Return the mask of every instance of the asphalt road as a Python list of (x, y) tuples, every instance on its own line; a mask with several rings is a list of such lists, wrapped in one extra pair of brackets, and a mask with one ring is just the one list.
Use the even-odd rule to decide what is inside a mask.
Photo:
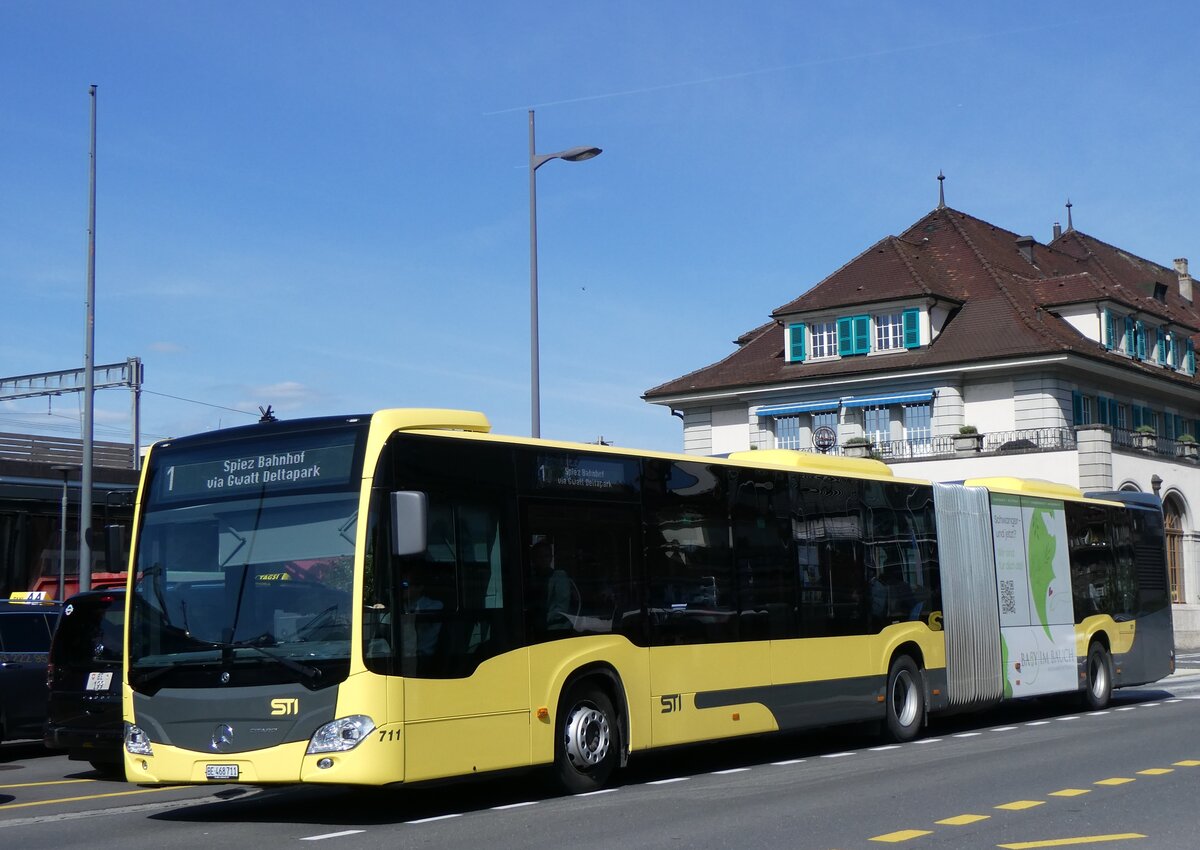
[(615, 789), (591, 795), (564, 798), (545, 791), (538, 774), (429, 788), (377, 791), (301, 788), (263, 790), (238, 786), (143, 788), (101, 778), (84, 764), (46, 753), (37, 743), (0, 744), (0, 848), (143, 848), (272, 847), (319, 840), (324, 848), (485, 847), (489, 850), (532, 847), (775, 847), (850, 850), (854, 848), (1025, 848), (1061, 846), (1192, 850), (1200, 845), (1200, 665), (1199, 653), (1178, 674), (1156, 686), (1117, 692), (1108, 711), (1083, 713), (1060, 703), (1034, 702), (936, 722), (922, 741), (885, 747), (861, 728), (676, 749), (635, 759)]

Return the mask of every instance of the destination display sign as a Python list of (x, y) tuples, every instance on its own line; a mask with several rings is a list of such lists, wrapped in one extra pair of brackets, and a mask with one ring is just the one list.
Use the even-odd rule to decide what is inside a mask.
[(626, 459), (556, 453), (537, 456), (536, 485), (539, 489), (549, 488), (599, 492), (627, 492), (635, 489), (638, 476), (637, 463)]
[(251, 493), (274, 492), (313, 487), (345, 484), (350, 481), (355, 455), (353, 436), (339, 435), (339, 443), (330, 445), (327, 439), (315, 438), (309, 446), (302, 440), (288, 440), (286, 446), (275, 443), (259, 445), (231, 444), (225, 454), (206, 446), (202, 457), (169, 455), (164, 458), (155, 478), (152, 493), (155, 501), (175, 501), (235, 497)]

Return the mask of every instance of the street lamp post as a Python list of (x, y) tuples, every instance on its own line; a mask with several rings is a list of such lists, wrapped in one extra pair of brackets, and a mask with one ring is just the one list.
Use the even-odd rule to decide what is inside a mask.
[(60, 522), (60, 544), (57, 592), (56, 598), (60, 601), (64, 599), (65, 581), (65, 568), (68, 506), (68, 483), (69, 475), (74, 467), (67, 465), (55, 465), (51, 469), (62, 473), (62, 483)]
[(530, 282), (531, 396), (531, 436), (540, 438), (540, 400), (539, 345), (536, 197), (536, 185), (535, 172), (540, 166), (553, 159), (560, 159), (570, 162), (577, 162), (593, 158), (602, 152), (600, 148), (583, 146), (547, 154), (537, 155), (535, 147), (534, 110), (530, 109), (528, 113), (529, 121), (529, 183), (530, 205)]

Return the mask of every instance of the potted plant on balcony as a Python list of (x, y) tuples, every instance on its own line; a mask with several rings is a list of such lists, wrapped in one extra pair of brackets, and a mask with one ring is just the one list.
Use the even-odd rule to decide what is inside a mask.
[(1148, 451), (1154, 451), (1156, 444), (1156, 432), (1152, 425), (1139, 425), (1134, 430), (1132, 436), (1134, 448), (1139, 450)]
[(953, 442), (956, 453), (976, 453), (981, 450), (983, 435), (979, 433), (976, 427), (972, 425), (964, 425), (959, 428), (958, 434), (953, 435)]
[(859, 457), (864, 458), (871, 457), (873, 448), (872, 442), (868, 437), (862, 436), (849, 438), (843, 446), (844, 452), (847, 457)]
[(1176, 440), (1176, 450), (1177, 456), (1184, 459), (1195, 460), (1200, 458), (1200, 444), (1193, 435), (1186, 433), (1178, 436)]

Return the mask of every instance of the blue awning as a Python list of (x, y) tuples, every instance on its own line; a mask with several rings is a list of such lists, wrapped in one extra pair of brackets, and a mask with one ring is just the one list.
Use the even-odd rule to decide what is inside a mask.
[(883, 406), (895, 404), (913, 404), (932, 401), (933, 393), (930, 389), (923, 391), (901, 392), (886, 394), (846, 398), (842, 400), (843, 406), (848, 408), (874, 406)]
[(840, 403), (838, 399), (828, 399), (824, 400), (760, 407), (755, 414), (760, 417), (776, 417), (787, 416), (804, 413), (831, 411), (837, 410)]

